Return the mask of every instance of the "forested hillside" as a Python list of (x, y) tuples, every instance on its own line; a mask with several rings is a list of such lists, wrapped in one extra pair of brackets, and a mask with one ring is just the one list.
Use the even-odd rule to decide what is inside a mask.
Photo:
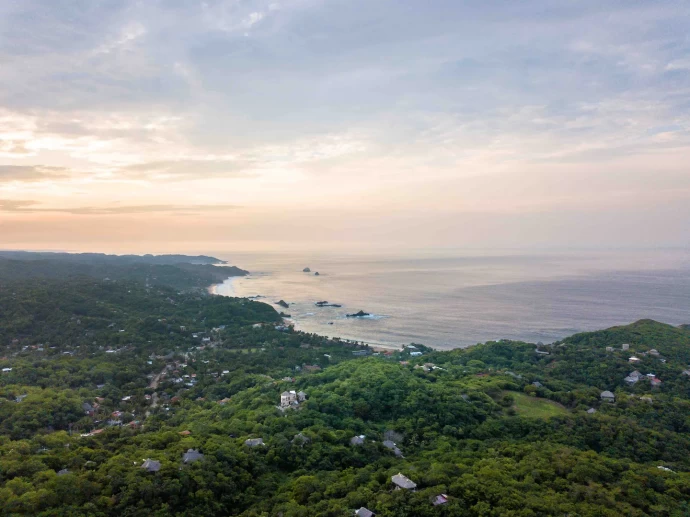
[(0, 282), (46, 279), (76, 279), (87, 277), (103, 280), (138, 282), (147, 286), (164, 286), (182, 290), (196, 289), (204, 290), (212, 284), (222, 282), (229, 277), (247, 275), (248, 272), (235, 266), (215, 267), (226, 262), (213, 257), (174, 255), (146, 255), (142, 256), (126, 255), (121, 256), (89, 253), (78, 254), (11, 251), (0, 251)]
[(141, 278), (81, 276), (62, 280), (40, 273), (44, 260), (11, 266), (35, 272), (19, 279), (0, 270), (0, 503), (3, 515), (80, 516), (350, 516), (363, 507), (380, 516), (643, 516), (690, 515), (690, 331), (647, 320), (598, 332), (579, 334), (550, 346), (504, 341), (441, 353), (416, 344), (390, 353), (292, 330), (270, 306), (248, 300), (211, 296), (188, 285), (185, 291)]

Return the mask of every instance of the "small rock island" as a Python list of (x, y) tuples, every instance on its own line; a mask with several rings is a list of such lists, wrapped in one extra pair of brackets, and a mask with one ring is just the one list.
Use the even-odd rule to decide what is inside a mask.
[(370, 316), (370, 314), (360, 310), (359, 312), (351, 314), (347, 314), (346, 317), (351, 318), (359, 317), (363, 317)]
[(339, 308), (343, 306), (339, 304), (332, 304), (327, 301), (318, 301), (320, 302), (315, 302), (315, 306), (320, 307), (334, 307)]
[(289, 304), (282, 299), (279, 301), (275, 304), (285, 308), (289, 308)]
[(312, 270), (308, 267), (305, 267), (303, 270), (304, 273), (310, 273), (311, 271)]

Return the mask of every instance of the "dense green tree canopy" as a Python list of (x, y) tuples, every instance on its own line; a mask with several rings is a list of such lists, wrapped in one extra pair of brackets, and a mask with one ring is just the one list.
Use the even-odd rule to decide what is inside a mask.
[[(367, 347), (282, 328), (280, 316), (270, 306), (249, 300), (210, 296), (197, 286), (208, 282), (205, 271), (169, 264), (134, 264), (135, 268), (164, 267), (179, 281), (154, 282), (139, 273), (55, 277), (44, 260), (14, 262), (11, 275), (0, 272), (0, 503), (3, 515), (77, 516), (350, 516), (362, 506), (381, 516), (514, 516), (565, 515), (599, 516), (638, 515), (678, 516), (690, 514), (690, 371), (690, 331), (646, 320), (628, 326), (576, 335), (548, 347), (503, 340), (445, 353), (418, 346), (424, 355), (412, 358), (406, 350), (375, 354)], [(416, 483), (416, 490), (395, 490), (390, 478), (400, 472)], [(281, 409), (281, 392), (303, 392), (305, 400)], [(191, 449), (204, 456), (184, 464), (183, 455)], [(643, 375), (635, 384), (624, 380), (636, 369)], [(600, 398), (605, 389), (614, 393), (613, 403)], [(448, 502), (437, 506), (431, 502), (444, 493)], [(95, 269), (114, 267), (96, 261)]]

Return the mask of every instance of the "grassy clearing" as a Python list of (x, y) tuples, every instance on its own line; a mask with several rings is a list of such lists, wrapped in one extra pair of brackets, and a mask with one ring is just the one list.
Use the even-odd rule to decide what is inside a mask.
[(533, 397), (523, 393), (517, 392), (505, 392), (505, 395), (510, 395), (515, 401), (513, 407), (520, 416), (526, 417), (547, 419), (551, 417), (564, 415), (568, 414), (568, 410), (560, 404), (543, 398)]

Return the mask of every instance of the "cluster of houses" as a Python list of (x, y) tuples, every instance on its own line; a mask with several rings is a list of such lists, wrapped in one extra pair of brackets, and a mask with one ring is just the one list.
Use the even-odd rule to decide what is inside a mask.
[(429, 372), (433, 370), (444, 370), (444, 368), (438, 366), (432, 363), (425, 363), (422, 365), (415, 365), (414, 368), (417, 369), (421, 369), (425, 372)]
[[(635, 355), (631, 356), (628, 360), (632, 365), (641, 361), (640, 356), (642, 357), (649, 356), (657, 358), (663, 363), (667, 363), (667, 360), (661, 356), (660, 352), (656, 349), (652, 349), (645, 352), (640, 352)], [(630, 345), (626, 343), (627, 344), (622, 344), (620, 350), (623, 351), (630, 351)], [(612, 346), (607, 346), (606, 349), (607, 352), (612, 352), (616, 351), (616, 348)]]
[[(660, 353), (656, 349), (652, 349), (647, 352), (641, 352), (637, 355), (644, 357), (649, 355), (650, 356), (658, 358), (662, 363), (666, 363), (666, 359), (660, 356)], [(633, 364), (641, 361), (640, 357), (631, 356), (628, 361)]]
[[(621, 350), (624, 351), (625, 351), (629, 350), (630, 346), (630, 345), (626, 343), (621, 345)], [(606, 349), (607, 352), (611, 352), (615, 351), (615, 348), (611, 346), (607, 346)]]
[(625, 376), (624, 381), (627, 385), (632, 386), (641, 381), (649, 381), (651, 386), (655, 388), (661, 387), (662, 381), (657, 378), (655, 374), (651, 373), (644, 375), (640, 371), (635, 370), (626, 377)]
[[(182, 461), (182, 465), (187, 465), (204, 459), (204, 455), (195, 449), (188, 449), (186, 453), (183, 454)], [(158, 472), (161, 468), (161, 462), (156, 460), (150, 459), (145, 459), (142, 464), (140, 468), (152, 473)]]
[(285, 391), (281, 393), (280, 404), (279, 408), (283, 410), (285, 409), (298, 407), (300, 403), (305, 401), (308, 395), (303, 391), (296, 392), (292, 390), (290, 391)]
[[(399, 473), (391, 477), (391, 481), (393, 485), (393, 490), (406, 490), (415, 491), (417, 487), (417, 484), (401, 473)], [(437, 506), (443, 505), (449, 502), (449, 496), (445, 494), (439, 494), (432, 497), (430, 501), (432, 505)], [(372, 517), (376, 515), (374, 512), (364, 507), (361, 507), (353, 513), (357, 517)]]
[[(384, 447), (392, 451), (396, 457), (404, 458), (402, 452), (397, 445), (391, 438), (398, 436), (397, 433), (388, 432), (387, 432), (384, 438), (387, 438), (381, 443)], [(350, 444), (353, 446), (360, 446), (364, 444), (366, 439), (366, 435), (358, 435), (350, 438)], [(392, 433), (392, 437), (388, 434)]]
[[(640, 382), (649, 382), (652, 388), (658, 388), (662, 385), (662, 381), (656, 377), (654, 373), (643, 374), (636, 370), (623, 379), (628, 386), (632, 386)], [(611, 402), (615, 402), (615, 395), (610, 391), (607, 390), (600, 393), (600, 397), (602, 401)], [(640, 399), (651, 403), (651, 397), (641, 397)], [(690, 375), (690, 370), (688, 370), (686, 375)], [(593, 413), (596, 411), (587, 411)]]
[(410, 356), (414, 357), (423, 355), (423, 353), (422, 352), (418, 350), (416, 346), (411, 344), (405, 347), (408, 351)]

